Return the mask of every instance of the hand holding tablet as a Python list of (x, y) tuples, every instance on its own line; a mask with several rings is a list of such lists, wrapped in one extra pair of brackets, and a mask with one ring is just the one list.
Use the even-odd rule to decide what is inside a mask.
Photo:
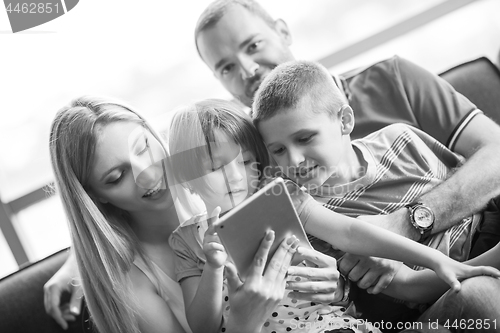
[(275, 234), (275, 241), (271, 247), (266, 264), (266, 267), (279, 245), (284, 239), (293, 235), (299, 240), (299, 246), (310, 247), (307, 237), (298, 217), (283, 179), (277, 178), (264, 187), (221, 218), (214, 224), (215, 229), (227, 252), (232, 259), (241, 277), (245, 277), (263, 238), (269, 230), (273, 230)]

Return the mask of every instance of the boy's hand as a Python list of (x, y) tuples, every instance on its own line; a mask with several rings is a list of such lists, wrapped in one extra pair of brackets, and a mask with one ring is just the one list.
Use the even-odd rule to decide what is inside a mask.
[(207, 264), (211, 267), (215, 269), (223, 267), (226, 261), (227, 257), (227, 253), (222, 245), (213, 225), (219, 219), (220, 207), (216, 207), (208, 220), (208, 228), (204, 235), (203, 244), (203, 251), (207, 260)]
[(288, 268), (288, 276), (306, 277), (309, 281), (287, 281), (287, 289), (295, 290), (289, 293), (289, 297), (297, 299), (323, 303), (340, 302), (345, 292), (342, 287), (338, 288), (339, 274), (337, 267), (337, 263), (336, 259), (315, 250), (303, 247), (298, 247), (297, 251), (295, 256), (302, 260), (306, 260), (314, 263), (317, 267), (308, 267), (292, 266)]
[(437, 275), (450, 286), (452, 290), (456, 292), (460, 291), (461, 287), (460, 281), (464, 280), (471, 277), (485, 275), (500, 278), (500, 271), (495, 268), (487, 266), (470, 266), (456, 261), (450, 258), (443, 255), (445, 259), (440, 262), (434, 270)]
[(400, 268), (402, 263), (397, 261), (386, 259), (373, 257), (361, 256), (346, 253), (338, 262), (339, 270), (352, 281), (357, 283), (360, 288), (365, 289), (370, 293), (377, 294), (383, 291), (389, 285)]

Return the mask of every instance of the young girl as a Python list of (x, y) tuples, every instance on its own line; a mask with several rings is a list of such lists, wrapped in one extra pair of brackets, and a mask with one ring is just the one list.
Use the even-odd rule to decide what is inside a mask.
[[(196, 104), (193, 108), (182, 109), (174, 116), (171, 128), (169, 145), (172, 156), (172, 171), (177, 182), (201, 197), (212, 216), (217, 215), (219, 211), (225, 212), (234, 207), (257, 190), (261, 176), (268, 174), (268, 155), (260, 136), (246, 115), (229, 102), (218, 100), (207, 100)], [(489, 272), (494, 275), (495, 270), (486, 268), (472, 268), (454, 261), (439, 252), (387, 231), (333, 212), (318, 204), (300, 189), (292, 194), (295, 205), (307, 232), (347, 252), (358, 254), (384, 257), (431, 268), (457, 291), (461, 287), (457, 279)], [(184, 293), (187, 317), (193, 332), (212, 332), (225, 330), (223, 319), (230, 313), (231, 305), (225, 293), (227, 289), (223, 282), (223, 269), (226, 255), (206, 215), (198, 215), (172, 233), (170, 243), (178, 257), (176, 273)], [(299, 328), (309, 332), (319, 332), (344, 327), (359, 331), (376, 331), (373, 327), (359, 326), (343, 307), (307, 302), (286, 298), (263, 325), (265, 332), (286, 331)]]

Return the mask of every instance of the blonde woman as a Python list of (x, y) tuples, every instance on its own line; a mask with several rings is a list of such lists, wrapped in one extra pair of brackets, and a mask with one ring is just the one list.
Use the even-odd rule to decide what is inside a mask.
[[(73, 319), (67, 307), (62, 314), (59, 308), (60, 291), (70, 278), (78, 275), (71, 261), (75, 259), (79, 270), (84, 293), (93, 321), (100, 332), (191, 332), (185, 317), (183, 299), (180, 287), (175, 281), (174, 254), (168, 243), (171, 232), (178, 226), (183, 214), (192, 214), (195, 207), (189, 207), (183, 212), (175, 207), (174, 200), (186, 194), (173, 192), (169, 189), (167, 176), (168, 164), (167, 154), (161, 139), (141, 116), (123, 104), (99, 98), (83, 97), (75, 100), (58, 112), (52, 124), (50, 138), (50, 154), (59, 193), (69, 222), (74, 256), (52, 284), (55, 288), (45, 288), (46, 308), (50, 314), (56, 307), (59, 312), (59, 323)], [(279, 264), (264, 271), (262, 266), (274, 238), (271, 236), (263, 240), (251, 272), (243, 284), (236, 275), (234, 268), (228, 269), (229, 288), (232, 310), (226, 332), (251, 332), (261, 327), (262, 322), (283, 297), (285, 274), (293, 252), (285, 241), (272, 258)], [(343, 296), (334, 293), (338, 276), (334, 259), (306, 251), (305, 255), (324, 260), (315, 271), (303, 273), (316, 276), (323, 292), (315, 295), (329, 301), (333, 301)]]

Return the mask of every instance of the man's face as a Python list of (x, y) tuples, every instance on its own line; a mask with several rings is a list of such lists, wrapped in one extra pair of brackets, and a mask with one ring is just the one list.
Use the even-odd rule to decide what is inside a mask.
[(263, 19), (255, 15), (238, 5), (230, 6), (226, 13), (216, 25), (201, 32), (196, 40), (202, 58), (227, 90), (236, 98), (246, 105), (251, 106), (254, 94), (265, 76), (279, 64), (294, 59), (289, 48), (291, 38), (285, 23), (281, 21), (277, 21), (273, 30)]

